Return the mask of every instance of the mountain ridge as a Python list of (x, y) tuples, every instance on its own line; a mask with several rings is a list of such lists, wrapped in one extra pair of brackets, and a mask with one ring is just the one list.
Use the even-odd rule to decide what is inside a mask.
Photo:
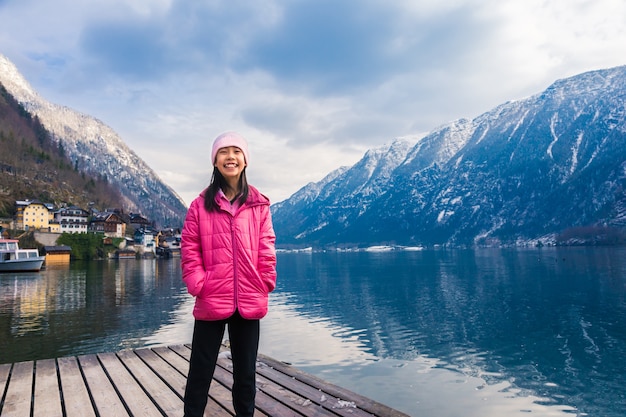
[(49, 102), (40, 96), (7, 58), (0, 54), (0, 80), (7, 90), (27, 111), (36, 116), (51, 134), (54, 141), (62, 145), (68, 155), (78, 168), (97, 176), (103, 176), (118, 187), (122, 195), (121, 208), (144, 215), (163, 227), (181, 227), (186, 211), (185, 204), (172, 188), (162, 182), (156, 173), (133, 151), (127, 146), (113, 129), (98, 119), (67, 107)]
[(58, 207), (77, 205), (87, 208), (113, 207), (113, 203), (121, 199), (120, 192), (101, 176), (95, 177), (77, 170), (65, 153), (64, 149), (53, 142), (50, 135), (37, 118), (26, 111), (0, 83), (0, 158), (0, 218), (13, 218), (16, 200), (38, 200), (53, 204)]
[[(355, 188), (344, 186), (354, 180), (353, 168), (364, 162), (368, 155), (321, 188), (318, 198), (308, 204), (299, 215), (300, 222), (291, 222), (298, 192), (284, 202), (273, 206), (274, 224), (281, 244), (294, 247), (309, 246), (326, 247), (388, 244), (466, 246), (484, 245), (557, 244), (560, 235), (573, 228), (622, 228), (626, 222), (624, 215), (626, 175), (626, 110), (626, 65), (609, 69), (593, 71), (556, 81), (542, 92), (521, 100), (509, 101), (472, 119), (459, 119), (439, 127), (418, 140), (406, 153), (396, 155), (398, 164), (387, 178), (377, 177), (378, 197), (374, 199), (355, 198)], [(338, 207), (334, 199), (323, 197), (337, 190), (353, 199), (349, 206)]]

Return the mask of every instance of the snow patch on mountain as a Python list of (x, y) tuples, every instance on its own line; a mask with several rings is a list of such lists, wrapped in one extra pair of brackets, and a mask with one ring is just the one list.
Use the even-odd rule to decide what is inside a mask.
[(94, 117), (84, 114), (61, 105), (51, 103), (40, 96), (7, 58), (0, 54), (0, 81), (11, 95), (28, 111), (38, 117), (41, 122), (51, 133), (54, 140), (61, 145), (76, 167), (93, 175), (105, 176), (109, 182), (115, 184), (120, 190), (125, 200), (120, 202), (121, 208), (147, 216), (161, 226), (177, 227), (181, 225), (186, 211), (184, 203), (174, 190), (161, 181), (155, 172), (133, 151), (128, 147), (113, 129)]
[[(473, 119), (460, 119), (439, 127), (410, 144), (401, 140), (367, 151), (360, 161), (317, 184), (311, 184), (280, 204), (273, 206), (274, 222), (280, 244), (299, 246), (401, 245), (421, 247), (425, 245), (487, 245), (549, 243), (568, 230), (607, 230), (626, 226), (626, 194), (624, 190), (626, 158), (626, 66), (581, 74), (555, 82), (541, 93), (521, 100), (509, 101)], [(300, 197), (305, 190), (315, 190), (315, 198), (309, 191), (306, 202)]]

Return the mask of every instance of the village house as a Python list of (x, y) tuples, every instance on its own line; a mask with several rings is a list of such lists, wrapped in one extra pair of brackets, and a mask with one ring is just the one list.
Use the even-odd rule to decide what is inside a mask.
[(130, 225), (133, 229), (139, 229), (144, 228), (144, 229), (148, 228), (152, 226), (151, 222), (146, 218), (140, 215), (141, 214), (131, 213), (129, 217), (129, 221)]
[[(146, 251), (155, 252), (155, 248), (158, 244), (158, 232), (154, 230), (151, 221), (138, 214), (125, 215), (120, 209), (109, 209), (103, 212), (93, 211), (91, 213), (77, 206), (64, 207), (55, 211), (53, 204), (45, 203), (38, 200), (30, 200), (16, 200), (15, 205), (15, 217), (1, 224), (2, 229), (14, 228), (20, 230), (26, 230), (33, 229), (41, 232), (56, 233), (101, 233), (110, 238), (125, 238), (128, 225), (139, 232), (133, 236), (136, 243), (143, 247)], [(129, 242), (133, 244), (133, 238)]]
[(151, 228), (140, 228), (135, 230), (134, 235), (134, 244), (136, 248), (141, 247), (140, 251), (144, 253), (149, 252), (156, 254), (156, 247), (158, 243), (157, 240), (158, 232)]
[(59, 226), (59, 233), (87, 233), (88, 229), (88, 221), (89, 213), (85, 210), (75, 206), (69, 206), (61, 209), (54, 213), (54, 220)]
[(155, 237), (157, 245), (156, 251), (157, 255), (167, 258), (180, 257), (180, 246), (181, 238), (179, 229), (175, 231), (172, 229), (167, 229), (158, 233), (156, 237)]
[(99, 212), (93, 214), (92, 219), (89, 225), (89, 231), (97, 233), (100, 232), (109, 237), (118, 237), (123, 238), (126, 233), (126, 223), (124, 222), (119, 214), (112, 212)]
[(53, 212), (54, 206), (48, 203), (44, 203), (38, 200), (19, 200), (15, 202), (16, 214), (16, 228), (23, 230), (35, 229), (36, 230), (50, 230), (50, 224), (53, 219)]
[(46, 258), (45, 262), (47, 266), (51, 265), (66, 264), (70, 262), (71, 254), (71, 247), (62, 245), (63, 246), (44, 246), (43, 253)]

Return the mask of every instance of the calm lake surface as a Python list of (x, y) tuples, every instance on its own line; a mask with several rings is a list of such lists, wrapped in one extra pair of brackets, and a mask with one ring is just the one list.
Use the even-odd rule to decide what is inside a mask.
[[(415, 416), (582, 416), (626, 416), (626, 248), (543, 248), (539, 249), (441, 250), (376, 252), (280, 253), (278, 259), (279, 284), (271, 299), (270, 313), (262, 322), (261, 352)], [(191, 342), (193, 300), (182, 285), (179, 260), (167, 260), (130, 260), (75, 263), (65, 267), (50, 267), (38, 274), (0, 274), (0, 363)]]

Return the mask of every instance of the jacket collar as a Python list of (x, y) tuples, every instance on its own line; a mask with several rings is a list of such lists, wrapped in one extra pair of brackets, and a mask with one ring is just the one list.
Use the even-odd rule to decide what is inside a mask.
[[(243, 208), (258, 205), (270, 205), (270, 199), (264, 195), (254, 186), (248, 185), (249, 191), (247, 199), (245, 203), (240, 207)], [(218, 205), (223, 208), (222, 204), (223, 200), (216, 195)], [(201, 197), (204, 198), (206, 193), (206, 188), (200, 194)]]

